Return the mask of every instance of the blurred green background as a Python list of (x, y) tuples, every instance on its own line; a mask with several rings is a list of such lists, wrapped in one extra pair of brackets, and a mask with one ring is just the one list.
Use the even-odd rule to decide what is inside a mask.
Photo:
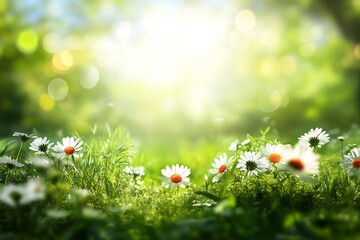
[(347, 129), (353, 124), (360, 123), (360, 0), (281, 1), (267, 0), (245, 0), (175, 1), (75, 0), (48, 1), (44, 0), (0, 0), (0, 136), (8, 136), (14, 131), (30, 132), (34, 129), (43, 134), (52, 134), (59, 130), (87, 135), (96, 126), (100, 129), (107, 124), (112, 128), (119, 126), (127, 128), (132, 137), (142, 139), (163, 139), (167, 141), (179, 138), (194, 139), (200, 137), (210, 138), (214, 136), (244, 134), (271, 126), (284, 136), (298, 136), (310, 128), (319, 126), (325, 129)]

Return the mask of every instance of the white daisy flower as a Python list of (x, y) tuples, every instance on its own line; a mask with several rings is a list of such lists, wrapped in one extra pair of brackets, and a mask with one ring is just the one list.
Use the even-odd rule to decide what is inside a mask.
[(338, 136), (338, 138), (337, 139), (342, 142), (343, 142), (345, 138), (343, 137), (345, 136)]
[(124, 170), (125, 173), (137, 176), (143, 176), (145, 175), (144, 168), (145, 167), (139, 166), (141, 167), (136, 167), (134, 168), (126, 166)]
[(277, 165), (281, 160), (283, 156), (283, 153), (286, 148), (290, 147), (290, 145), (284, 145), (280, 144), (276, 145), (272, 145), (268, 143), (267, 142), (266, 146), (262, 146), (261, 149), (261, 151), (263, 155), (269, 162), (271, 164)]
[(90, 192), (86, 189), (79, 189), (76, 188), (72, 189), (70, 194), (68, 196), (68, 200), (72, 202), (82, 202), (86, 200), (90, 195)]
[(179, 186), (183, 188), (185, 188), (185, 186), (190, 184), (190, 180), (188, 177), (191, 173), (189, 168), (183, 165), (179, 166), (179, 164), (175, 164), (177, 165), (172, 165), (172, 167), (166, 166), (166, 168), (161, 170), (161, 173), (165, 176), (159, 178), (163, 180), (162, 185), (166, 188), (170, 188)]
[(18, 205), (23, 205), (32, 202), (44, 199), (45, 197), (45, 186), (40, 180), (36, 179), (33, 179), (24, 185), (17, 186), (17, 185), (10, 184), (2, 188), (0, 195), (0, 200), (9, 205), (13, 207), (15, 207)]
[(243, 146), (248, 144), (252, 141), (249, 139), (245, 139), (241, 144), (241, 146)]
[(0, 157), (0, 164), (4, 164), (9, 169), (13, 169), (15, 167), (23, 167), (24, 165), (20, 163), (16, 160), (15, 160), (8, 156), (2, 156), (4, 157)]
[(18, 132), (14, 132), (12, 136), (20, 137), (20, 139), (24, 142), (25, 142), (29, 139), (31, 138), (35, 138), (37, 137), (32, 134), (28, 135), (28, 134)]
[(236, 139), (236, 140), (232, 142), (228, 148), (228, 150), (232, 151), (236, 151), (238, 148), (240, 143), (238, 139)]
[(79, 157), (81, 157), (81, 153), (78, 152), (82, 149), (82, 146), (83, 142), (79, 139), (75, 139), (72, 137), (67, 137), (62, 139), (62, 142), (57, 142), (57, 143), (53, 148), (55, 152), (56, 153), (51, 153), (56, 157), (61, 158), (61, 159), (71, 155), (78, 158)]
[(215, 174), (213, 177), (212, 181), (213, 183), (219, 181), (219, 180), (226, 171), (230, 168), (232, 161), (234, 157), (233, 156), (228, 159), (226, 153), (223, 153), (219, 155), (219, 158), (214, 158), (214, 163), (211, 164), (213, 168), (208, 171), (211, 174)]
[(341, 164), (345, 171), (351, 176), (360, 174), (360, 148), (353, 148), (348, 154), (342, 157)]
[(298, 144), (293, 148), (289, 148), (284, 151), (283, 156), (278, 167), (279, 169), (289, 171), (293, 173), (298, 176), (305, 176), (309, 174), (317, 174), (318, 170), (319, 162), (318, 163), (319, 156), (313, 152), (312, 148), (299, 144)]
[(0, 201), (1, 201), (7, 204), (12, 207), (14, 207), (18, 205), (22, 196), (23, 192), (23, 191), (22, 187), (11, 184), (9, 184), (1, 189), (0, 196)]
[(228, 150), (232, 151), (236, 151), (242, 146), (249, 144), (251, 142), (250, 139), (245, 139), (243, 142), (239, 143), (241, 142), (237, 139), (233, 142), (232, 142), (228, 148)]
[(298, 138), (298, 143), (302, 145), (308, 146), (314, 148), (318, 147), (321, 148), (321, 146), (329, 142), (329, 135), (325, 132), (327, 131), (323, 131), (322, 128), (316, 128), (315, 130), (313, 129)]
[(28, 203), (36, 201), (45, 199), (45, 193), (46, 189), (44, 184), (38, 179), (31, 179), (27, 184), (23, 186), (22, 196), (20, 200), (20, 204), (28, 204)]
[(53, 144), (53, 143), (49, 142), (51, 141), (46, 138), (48, 137), (43, 137), (45, 138), (37, 138), (32, 142), (31, 143), (29, 149), (35, 151), (35, 154), (47, 154), (47, 152)]
[(267, 160), (263, 157), (261, 157), (260, 153), (256, 152), (253, 152), (245, 151), (238, 161), (238, 163), (235, 168), (239, 168), (241, 170), (246, 171), (246, 174), (250, 176), (252, 175), (256, 175), (257, 176), (259, 172), (264, 172), (268, 169), (270, 165)]

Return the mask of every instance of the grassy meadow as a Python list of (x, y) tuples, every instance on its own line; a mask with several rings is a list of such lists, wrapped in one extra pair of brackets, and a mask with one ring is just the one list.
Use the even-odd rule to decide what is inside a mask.
[[(10, 156), (15, 163), (0, 164), (1, 198), (1, 239), (182, 239), (348, 239), (356, 239), (360, 237), (357, 229), (359, 225), (360, 183), (357, 175), (349, 176), (340, 163), (343, 156), (358, 145), (360, 129), (354, 126), (349, 132), (343, 133), (344, 141), (338, 140), (338, 136), (330, 136), (330, 141), (320, 148), (314, 149), (319, 157), (319, 174), (298, 175), (273, 166), (255, 176), (236, 168), (236, 164), (242, 154), (247, 151), (260, 151), (261, 147), (268, 143), (286, 143), (271, 137), (271, 130), (261, 131), (255, 136), (249, 135), (243, 139), (238, 139), (245, 145), (239, 144), (236, 151), (228, 150), (230, 143), (219, 139), (212, 141), (199, 141), (190, 146), (184, 142), (166, 149), (157, 149), (154, 142), (153, 148), (137, 147), (124, 129), (115, 129), (99, 135), (95, 132), (89, 137), (73, 136), (84, 142), (78, 158), (69, 155), (62, 158), (53, 156), (54, 147), (47, 149), (44, 154), (35, 154), (29, 147), (32, 137), (24, 142), (17, 136), (1, 140), (1, 157)], [(188, 166), (190, 170), (190, 183), (183, 188), (179, 186), (166, 188), (162, 185), (161, 170), (173, 164)], [(216, 183), (212, 181), (213, 174), (208, 173), (215, 158), (219, 158), (219, 153), (226, 153), (228, 157), (234, 156), (234, 160), (228, 169)], [(54, 142), (63, 137), (59, 136), (49, 141)], [(134, 171), (140, 165), (144, 170)], [(126, 171), (126, 167), (131, 167), (132, 171)]]
[(277, 1), (269, 0), (182, 1), (156, 0), (141, 1), (137, 0), (0, 0), (0, 240), (61, 239), (115, 240), (260, 239), (294, 240), (303, 239), (360, 239), (360, 30), (360, 0)]

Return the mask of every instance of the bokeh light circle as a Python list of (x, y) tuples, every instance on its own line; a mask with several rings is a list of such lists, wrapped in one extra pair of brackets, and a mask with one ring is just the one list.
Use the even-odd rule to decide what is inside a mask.
[(70, 51), (66, 50), (63, 50), (59, 52), (54, 54), (52, 60), (53, 65), (55, 69), (61, 72), (67, 71), (68, 70), (72, 67), (74, 62), (73, 57)]
[(42, 94), (39, 99), (39, 104), (42, 110), (45, 111), (51, 111), (55, 106), (55, 101), (47, 94)]
[(80, 83), (82, 87), (86, 89), (90, 89), (94, 88), (97, 84), (99, 80), (100, 76), (99, 72), (97, 68), (93, 66), (87, 66), (87, 67), (83, 69), (80, 79)]
[(360, 59), (360, 43), (356, 45), (354, 49), (354, 56), (358, 59)]
[(30, 54), (36, 51), (36, 50), (38, 46), (38, 36), (37, 32), (33, 29), (28, 29), (21, 31), (16, 41), (16, 45), (19, 51), (20, 51), (25, 54)]
[(48, 88), (48, 93), (51, 98), (55, 100), (63, 100), (68, 94), (69, 89), (68, 85), (66, 81), (60, 78), (55, 78), (49, 83)]
[(235, 24), (238, 31), (243, 32), (247, 32), (254, 28), (254, 27), (256, 23), (256, 17), (254, 13), (251, 10), (245, 9), (243, 10), (242, 10), (236, 15), (235, 20)]
[(258, 97), (258, 106), (260, 110), (267, 113), (272, 112), (273, 112), (278, 109), (281, 105), (282, 101), (282, 96), (280, 92), (281, 91), (272, 91), (265, 93)]
[(59, 52), (62, 48), (62, 44), (60, 39), (58, 35), (55, 33), (49, 32), (51, 33), (47, 33), (43, 38), (43, 48), (49, 53), (54, 53)]

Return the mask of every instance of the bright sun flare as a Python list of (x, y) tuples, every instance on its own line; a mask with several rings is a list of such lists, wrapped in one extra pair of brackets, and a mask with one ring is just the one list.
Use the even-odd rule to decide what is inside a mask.
[(125, 21), (114, 24), (113, 32), (107, 37), (102, 39), (96, 43), (96, 54), (100, 63), (104, 66), (110, 67), (117, 69), (120, 79), (131, 81), (138, 81), (152, 85), (163, 85), (174, 84), (174, 82), (181, 82), (182, 84), (193, 85), (202, 81), (209, 81), (209, 78), (214, 77), (223, 64), (222, 58), (224, 54), (226, 40), (225, 35), (225, 29), (228, 23), (226, 18), (214, 12), (190, 8), (186, 8), (178, 12), (174, 13), (167, 11), (162, 11), (155, 9), (145, 14), (139, 19), (133, 22)]

